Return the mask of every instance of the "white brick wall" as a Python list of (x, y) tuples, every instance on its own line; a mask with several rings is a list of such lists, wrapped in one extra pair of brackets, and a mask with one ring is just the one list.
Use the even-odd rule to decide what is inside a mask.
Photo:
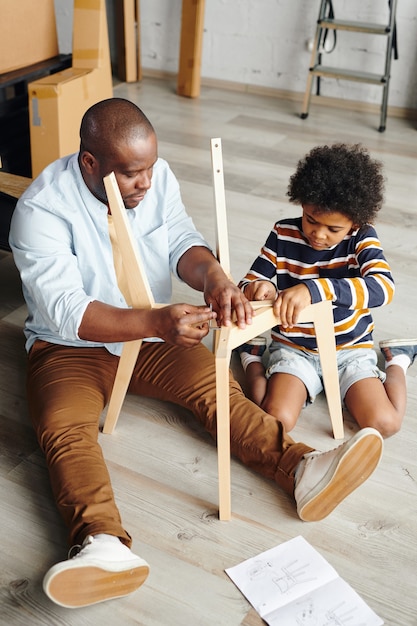
[[(305, 42), (314, 36), (320, 0), (206, 0), (202, 64), (202, 77), (304, 93), (310, 58)], [(176, 73), (178, 67), (181, 11), (182, 0), (141, 0), (141, 20), (142, 64), (144, 68)], [(413, 0), (398, 0), (397, 21), (399, 60), (392, 62), (389, 105), (417, 109), (417, 2)], [(365, 71), (382, 73), (385, 59), (385, 38), (355, 33), (338, 32), (336, 50), (325, 59), (326, 66), (361, 68)], [(388, 13), (388, 0), (333, 0), (336, 18), (376, 22), (386, 22)], [(321, 94), (379, 104), (381, 100), (381, 87), (358, 83), (328, 79), (322, 81)], [(71, 25), (68, 18), (68, 0), (55, 0), (60, 43), (69, 50)], [(112, 44), (113, 3), (107, 0)]]

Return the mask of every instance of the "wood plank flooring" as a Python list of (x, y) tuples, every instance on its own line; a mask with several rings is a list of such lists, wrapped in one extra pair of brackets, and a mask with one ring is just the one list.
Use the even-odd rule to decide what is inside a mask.
[[(124, 523), (134, 540), (133, 549), (150, 563), (151, 573), (145, 586), (129, 597), (76, 611), (54, 606), (41, 591), (43, 574), (54, 563), (66, 557), (66, 532), (53, 504), (46, 468), (27, 417), (25, 394), (25, 356), (22, 330), (25, 313), (19, 279), (10, 254), (0, 252), (0, 518), (2, 537), (0, 552), (0, 622), (12, 626), (116, 624), (154, 626), (258, 626), (263, 623), (223, 570), (301, 533), (389, 626), (417, 626), (417, 364), (408, 371), (408, 411), (401, 432), (386, 442), (383, 460), (374, 475), (324, 521), (310, 524), (298, 520), (292, 499), (233, 459), (232, 466), (232, 521), (220, 522), (217, 517), (217, 461), (215, 445), (184, 410), (161, 402), (128, 397), (114, 435), (99, 435)], [(298, 161), (313, 145), (337, 141), (362, 142), (385, 164), (387, 180), (386, 204), (376, 224), (398, 286), (393, 305), (375, 312), (376, 338), (417, 336), (416, 312), (417, 224), (417, 132), (411, 121), (389, 118), (385, 134), (377, 133), (378, 114), (312, 105), (308, 120), (299, 119), (300, 102), (204, 87), (198, 100), (176, 97), (174, 82), (145, 78), (141, 84), (116, 84), (115, 95), (132, 99), (148, 114), (158, 133), (160, 155), (168, 160), (181, 183), (184, 201), (197, 226), (213, 244), (212, 192), (209, 138), (222, 137), (233, 276), (238, 280), (245, 272), (276, 218), (297, 214), (285, 197), (288, 180)], [(324, 450), (334, 446), (325, 401), (321, 396), (302, 416), (292, 436)], [(175, 300), (201, 303), (201, 296), (176, 283)], [(346, 437), (358, 427), (345, 415)], [(346, 621), (343, 626), (360, 626)]]

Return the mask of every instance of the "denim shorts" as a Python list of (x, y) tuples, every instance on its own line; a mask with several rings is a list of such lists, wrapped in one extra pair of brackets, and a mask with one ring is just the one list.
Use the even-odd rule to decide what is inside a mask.
[[(299, 378), (304, 384), (307, 390), (309, 403), (314, 402), (315, 398), (323, 389), (322, 370), (319, 355), (284, 345), (273, 340), (269, 347), (269, 353), (266, 364), (266, 378), (276, 373), (284, 373), (291, 374)], [(386, 378), (386, 374), (377, 367), (377, 354), (373, 349), (363, 348), (349, 348), (337, 351), (337, 358), (341, 398), (344, 399), (350, 386), (360, 380), (368, 378), (377, 378), (384, 382)]]

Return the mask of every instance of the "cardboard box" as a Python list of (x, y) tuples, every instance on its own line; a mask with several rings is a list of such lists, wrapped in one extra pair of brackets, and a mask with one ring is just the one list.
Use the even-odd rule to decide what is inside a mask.
[(90, 106), (99, 101), (113, 96), (112, 77), (108, 36), (105, 0), (75, 0), (74, 5), (73, 40), (73, 64), (70, 68), (30, 83), (28, 87), (29, 103), (32, 176), (36, 176), (51, 162), (63, 156), (79, 150), (79, 128), (83, 114)]
[(25, 67), (53, 57), (59, 54), (55, 15), (54, 0), (0, 0), (0, 73), (4, 73)]
[(58, 158), (77, 151), (79, 147), (79, 126), (84, 113), (92, 104), (113, 95), (97, 77), (94, 70), (86, 70), (74, 68), (70, 68), (32, 83), (29, 88), (31, 122), (30, 126), (32, 169), (32, 177), (37, 176), (49, 163)]

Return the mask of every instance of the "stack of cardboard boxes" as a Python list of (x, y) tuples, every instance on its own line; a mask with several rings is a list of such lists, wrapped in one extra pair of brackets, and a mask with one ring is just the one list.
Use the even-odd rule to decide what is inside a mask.
[[(74, 0), (73, 25), (72, 67), (46, 76), (28, 84), (30, 142), (32, 177), (36, 177), (47, 164), (60, 157), (79, 150), (79, 126), (83, 114), (94, 102), (113, 96), (111, 66), (105, 0)], [(0, 0), (0, 74), (27, 67), (59, 55), (54, 0)]]
[(28, 88), (29, 98), (31, 152), (32, 166), (32, 175), (36, 176), (47, 164), (59, 157), (77, 151), (79, 147), (79, 128), (82, 116), (91, 105), (100, 100), (113, 97), (112, 78), (105, 0), (74, 0), (72, 62), (72, 67), (29, 84)]

